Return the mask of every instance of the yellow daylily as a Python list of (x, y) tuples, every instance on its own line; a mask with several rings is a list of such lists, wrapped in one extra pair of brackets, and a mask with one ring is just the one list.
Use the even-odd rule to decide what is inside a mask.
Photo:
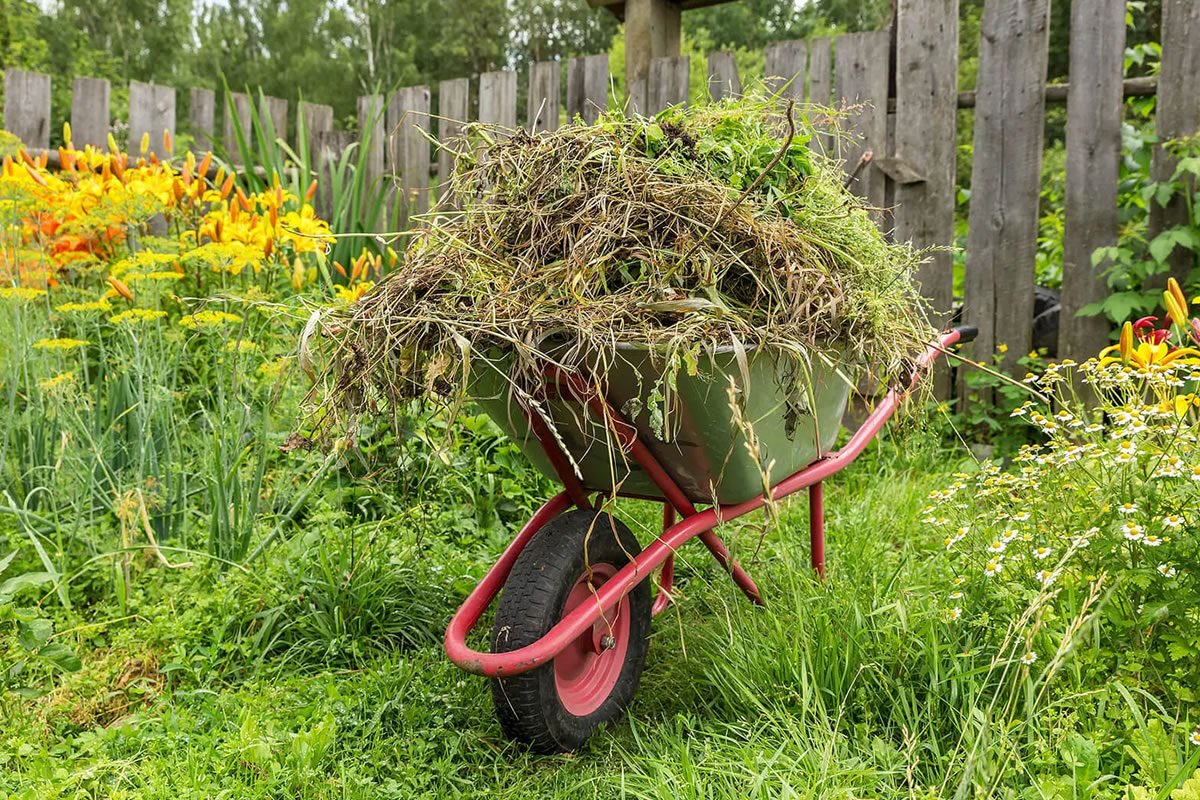
[(1188, 325), (1188, 305), (1184, 295), (1177, 281), (1173, 277), (1168, 280), (1168, 289), (1163, 293), (1165, 307), (1168, 315), (1172, 322), (1184, 328)]
[[(1140, 368), (1165, 367), (1175, 363), (1193, 365), (1200, 364), (1200, 350), (1185, 347), (1173, 349), (1166, 343), (1156, 344), (1146, 340), (1129, 349), (1127, 355), (1122, 344), (1111, 346), (1100, 352), (1102, 365), (1121, 362), (1131, 363)], [(1106, 355), (1115, 351), (1121, 355), (1117, 356)], [(1122, 343), (1125, 339), (1125, 330), (1122, 330)]]

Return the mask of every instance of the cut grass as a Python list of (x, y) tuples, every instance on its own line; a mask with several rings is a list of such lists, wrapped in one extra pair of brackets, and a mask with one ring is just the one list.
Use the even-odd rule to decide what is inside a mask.
[[(1051, 742), (1058, 733), (994, 712), (987, 675), (970, 674), (971, 658), (948, 647), (938, 608), (930, 608), (925, 587), (944, 585), (926, 535), (914, 533), (925, 495), (957, 467), (928, 453), (902, 454), (884, 442), (828, 488), (830, 571), (822, 584), (807, 569), (806, 510), (802, 501), (789, 506), (752, 567), (770, 605), (752, 608), (699, 548), (685, 550), (679, 609), (658, 620), (642, 686), (628, 717), (600, 733), (577, 756), (533, 757), (501, 739), (485, 681), (458, 672), (434, 644), (385, 653), (357, 669), (317, 671), (296, 660), (251, 671), (248, 679), (204, 666), (244, 658), (238, 638), (203, 630), (230, 625), (228, 604), (215, 596), (192, 610), (193, 595), (178, 595), (164, 606), (135, 609), (150, 620), (114, 624), (108, 659), (85, 656), (85, 672), (66, 683), (78, 691), (109, 692), (121, 666), (112, 653), (158, 651), (159, 671), (180, 664), (178, 675), (122, 719), (106, 727), (71, 723), (68, 707), (8, 702), (0, 751), (0, 788), (20, 797), (349, 797), (648, 798), (905, 797), (987, 793), (997, 777), (1033, 769), (1011, 757), (1039, 749), (1017, 739)], [(756, 529), (746, 527), (726, 534), (748, 562), (758, 545)], [(623, 515), (637, 528), (653, 524), (655, 508), (642, 505)], [(446, 616), (457, 599), (441, 586), (436, 604)], [(976, 735), (986, 744), (968, 761)]]

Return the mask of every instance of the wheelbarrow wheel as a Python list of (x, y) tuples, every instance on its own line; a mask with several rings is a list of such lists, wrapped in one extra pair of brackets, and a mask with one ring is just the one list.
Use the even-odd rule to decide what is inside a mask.
[[(620, 716), (634, 695), (646, 657), (651, 614), (649, 582), (643, 580), (612, 611), (586, 631), (552, 661), (535, 670), (491, 681), (496, 713), (505, 734), (541, 753), (572, 751), (580, 747), (597, 727)], [(581, 603), (594, 601), (594, 592), (640, 552), (640, 545), (626, 526), (607, 512), (588, 509), (567, 512), (548, 522), (519, 556), (501, 592), (492, 632), (492, 653), (516, 650), (542, 638), (559, 620)]]

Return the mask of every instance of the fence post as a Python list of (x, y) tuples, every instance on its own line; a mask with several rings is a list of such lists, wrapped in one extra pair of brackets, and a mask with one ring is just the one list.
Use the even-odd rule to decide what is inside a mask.
[[(1160, 142), (1194, 134), (1200, 127), (1200, 95), (1195, 86), (1196, 76), (1200, 74), (1200, 4), (1195, 0), (1162, 0), (1162, 47), (1156, 109), (1156, 135)], [(1177, 193), (1165, 207), (1151, 201), (1148, 238), (1189, 221), (1187, 201), (1184, 193)], [(1196, 264), (1196, 255), (1178, 244), (1168, 258), (1171, 274), (1182, 282)], [(1176, 161), (1160, 146), (1155, 149), (1152, 176), (1157, 183), (1169, 181), (1176, 167)], [(1190, 182), (1188, 196), (1195, 193), (1195, 182)]]
[(206, 152), (212, 150), (215, 114), (215, 94), (212, 90), (201, 88), (193, 88), (190, 92), (189, 120), (192, 134), (195, 144), (194, 149), (198, 152)]
[(264, 118), (270, 118), (275, 138), (287, 143), (288, 139), (288, 119), (289, 103), (287, 99), (268, 96), (262, 96), (263, 103), (259, 111), (260, 121)]
[(800, 104), (804, 101), (805, 93), (807, 53), (807, 42), (803, 40), (790, 40), (768, 44), (765, 53), (765, 84), (768, 92), (779, 95), (780, 105), (784, 105), (789, 98)]
[[(315, 207), (317, 214), (323, 219), (338, 223), (334, 218), (333, 175), (344, 152), (353, 142), (353, 136), (350, 132), (327, 129), (314, 131), (312, 143), (315, 156), (314, 169), (318, 171), (319, 179)], [(352, 176), (346, 175), (344, 179), (349, 180)]]
[(689, 93), (689, 80), (690, 60), (689, 56), (670, 56), (652, 59), (650, 66), (647, 104), (640, 110), (650, 116), (674, 105), (687, 105)]
[[(831, 101), (833, 59), (831, 38), (826, 37), (810, 39), (808, 74), (809, 82), (808, 103), (827, 108)], [(836, 146), (835, 137), (827, 133), (815, 137), (814, 145), (819, 145), (825, 154), (831, 154)], [(822, 117), (817, 120), (819, 128), (834, 123), (833, 119), (826, 120)]]
[(1104, 314), (1080, 318), (1076, 313), (1085, 305), (1104, 300), (1110, 291), (1103, 273), (1109, 262), (1092, 267), (1092, 252), (1098, 247), (1116, 245), (1118, 232), (1117, 198), (1123, 107), (1122, 79), (1125, 36), (1125, 0), (1096, 0), (1071, 6), (1069, 85), (1067, 106), (1065, 216), (1061, 305), (1058, 321), (1058, 357), (1082, 361), (1095, 354), (1108, 343), (1110, 325)]
[(359, 154), (363, 171), (362, 182), (362, 203), (365, 211), (364, 222), (368, 230), (381, 233), (381, 226), (387, 223), (383, 219), (386, 203), (374, 212), (374, 219), (367, 219), (366, 214), (371, 214), (371, 207), (376, 197), (384, 172), (385, 109), (382, 95), (360, 96), (357, 100), (360, 144), (367, 152)]
[(430, 89), (426, 86), (400, 88), (392, 95), (387, 114), (387, 137), (391, 169), (401, 177), (401, 197), (398, 206), (400, 230), (406, 230), (414, 224), (409, 220), (413, 214), (425, 214), (429, 208), (430, 144), (425, 135), (430, 131)]
[(72, 101), (70, 120), (73, 145), (81, 149), (88, 145), (98, 148), (105, 147), (110, 129), (110, 108), (111, 86), (108, 80), (88, 77), (76, 77), (73, 82)]
[(532, 133), (557, 130), (559, 126), (560, 100), (560, 63), (555, 61), (533, 63), (530, 67), (527, 112), (527, 128)]
[(479, 122), (500, 126), (509, 129), (516, 129), (516, 71), (497, 71), (480, 74), (479, 88)]
[(718, 102), (727, 97), (739, 97), (742, 93), (742, 88), (736, 64), (734, 52), (726, 51), (714, 51), (708, 55), (707, 70), (708, 97), (714, 102)]
[(587, 124), (595, 123), (601, 111), (608, 108), (609, 76), (609, 65), (607, 53), (579, 58), (573, 58), (568, 61), (567, 118), (572, 121), (577, 115)]
[(857, 177), (849, 187), (876, 210), (884, 207), (885, 174), (876, 166), (869, 163), (859, 168), (859, 161), (868, 150), (874, 158), (886, 158), (888, 69), (890, 38), (887, 31), (847, 34), (837, 37), (835, 44), (835, 107), (860, 107), (847, 118), (846, 128), (855, 138), (851, 140), (844, 139), (839, 142), (837, 157), (843, 159), (848, 176), (858, 169)]
[[(895, 240), (908, 241), (918, 250), (932, 246), (947, 247), (953, 244), (954, 232), (958, 38), (958, 0), (898, 0), (896, 23), (896, 110), (893, 130), (895, 161), (909, 166), (918, 180), (895, 183)], [(953, 262), (949, 250), (934, 251), (916, 274), (924, 296), (930, 303), (934, 325), (940, 327), (948, 321), (953, 299)], [(949, 372), (943, 362), (934, 372), (934, 390), (938, 397), (949, 397)]]
[(237, 132), (234, 123), (235, 118), (244, 138), (249, 142), (252, 136), (252, 124), (253, 116), (250, 98), (247, 94), (238, 92), (228, 92), (224, 111), (223, 140), (227, 158), (234, 164), (241, 164), (241, 155), (238, 143)]
[[(297, 111), (297, 148), (306, 145), (311, 166), (314, 170), (318, 170), (322, 167), (321, 154), (324, 140), (320, 139), (320, 135), (333, 129), (333, 110), (332, 106), (301, 101)], [(300, 130), (304, 131), (305, 143), (299, 142)]]
[(140, 142), (144, 134), (148, 136), (149, 144), (149, 152), (153, 153), (160, 159), (169, 159), (172, 154), (167, 152), (163, 138), (163, 131), (168, 130), (173, 138), (175, 131), (175, 90), (171, 87), (135, 81), (131, 81), (129, 88), (129, 135), (126, 148), (132, 157), (140, 154)]
[(49, 75), (13, 68), (5, 69), (4, 128), (18, 137), (28, 150), (49, 149), (50, 102), (51, 80)]
[(988, 0), (981, 24), (978, 88), (976, 92), (973, 169), (965, 282), (965, 319), (980, 327), (974, 351), (978, 359), (988, 360), (999, 344), (1007, 345), (1003, 366), (1011, 372), (1031, 347), (1044, 108), (1044, 89), (1048, 51), (1048, 0)]
[[(438, 139), (447, 148), (455, 148), (459, 146), (459, 140), (468, 117), (469, 97), (469, 80), (464, 78), (443, 81), (439, 84), (438, 101)], [(438, 203), (441, 208), (454, 209), (459, 206), (450, 188), (454, 165), (454, 155), (446, 149), (438, 148)]]

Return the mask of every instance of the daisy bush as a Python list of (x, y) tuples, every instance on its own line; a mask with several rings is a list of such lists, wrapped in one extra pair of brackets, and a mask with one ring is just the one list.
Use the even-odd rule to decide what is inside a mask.
[(1017, 664), (1048, 679), (1065, 667), (1101, 683), (1112, 678), (1148, 692), (1185, 739), (1200, 741), (1200, 689), (1195, 681), (1200, 658), (1200, 370), (1200, 352), (1192, 346), (1200, 336), (1200, 320), (1187, 320), (1187, 304), (1174, 283), (1167, 294), (1171, 326), (1155, 330), (1155, 317), (1124, 326), (1119, 344), (1080, 364), (1067, 359), (1024, 378), (1033, 396), (1011, 413), (1033, 429), (1037, 443), (1025, 445), (1009, 464), (983, 463), (977, 473), (960, 473), (952, 484), (932, 493), (924, 521), (940, 535), (950, 576), (942, 601), (947, 623), (983, 643), (996, 663)]

